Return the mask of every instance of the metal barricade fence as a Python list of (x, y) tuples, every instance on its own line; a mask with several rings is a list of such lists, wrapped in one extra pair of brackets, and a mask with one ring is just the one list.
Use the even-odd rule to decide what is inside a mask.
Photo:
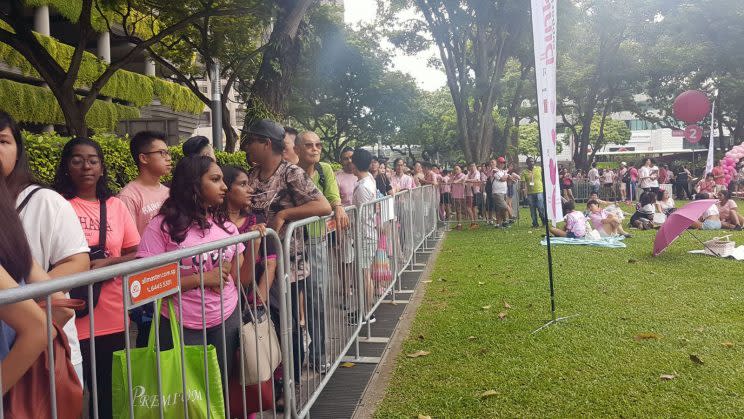
[[(430, 185), (377, 199), (358, 208), (347, 207), (348, 229), (338, 228), (335, 216), (309, 218), (286, 225), (282, 240), (270, 229), (265, 237), (252, 232), (70, 276), (0, 291), (0, 306), (31, 299), (45, 299), (50, 303), (52, 293), (87, 286), (89, 305), (93, 306), (94, 285), (113, 279), (121, 284), (123, 330), (120, 341), (106, 355), (103, 337), (94, 335), (82, 344), (88, 348), (85, 387), (90, 402), (84, 417), (98, 418), (100, 409), (115, 409), (113, 417), (218, 417), (246, 417), (255, 411), (275, 418), (279, 412), (278, 401), (284, 400), (284, 416), (305, 418), (347, 353), (360, 359), (359, 338), (365, 324), (368, 338), (374, 313), (384, 299), (395, 296), (402, 271), (415, 267), (417, 255), (437, 229), (438, 192)], [(153, 307), (152, 332), (148, 343), (134, 345), (130, 321), (131, 310)], [(120, 386), (109, 390), (99, 386), (113, 378), (96, 369), (110, 360)], [(173, 302), (177, 320), (175, 330), (171, 329), (169, 303), (158, 309), (156, 301)], [(237, 267), (219, 262), (235, 254), (241, 254), (244, 262)], [(229, 265), (233, 281), (219, 281)], [(95, 309), (85, 321), (95, 331)], [(194, 364), (191, 356), (195, 346), (201, 360)], [(54, 401), (55, 381), (50, 377), (50, 392)], [(56, 357), (49, 341), (50, 366)], [(51, 404), (51, 416), (56, 418), (58, 406)], [(216, 276), (219, 288), (210, 287)], [(47, 333), (53, 335), (51, 321)]]
[[(119, 417), (210, 417), (219, 416), (247, 418), (251, 412), (271, 413), (276, 418), (275, 391), (281, 391), (273, 373), (281, 359), (288, 359), (287, 346), (265, 344), (275, 332), (285, 342), (288, 338), (289, 325), (281, 317), (276, 332), (262, 310), (272, 311), (271, 303), (261, 304), (261, 281), (271, 280), (269, 276), (261, 276), (256, 287), (257, 259), (265, 267), (272, 256), (267, 249), (277, 249), (276, 276), (279, 280), (285, 276), (279, 236), (270, 229), (264, 239), (257, 231), (65, 277), (0, 291), (0, 307), (27, 300), (47, 299), (47, 318), (52, 318), (52, 294), (79, 287), (87, 287), (89, 307), (94, 307), (94, 283), (113, 284), (102, 298), (110, 298), (120, 282), (124, 332), (96, 336), (96, 309), (89, 310), (89, 315), (77, 323), (86, 322), (93, 331), (89, 339), (82, 339), (81, 346), (88, 346), (90, 356), (83, 361), (86, 370), (84, 386), (89, 403), (83, 406), (84, 417), (114, 416)], [(134, 348), (130, 334), (130, 309), (155, 305), (157, 300), (169, 303), (160, 314), (153, 310), (152, 330), (146, 347)], [(82, 400), (68, 400), (57, 404), (55, 370), (51, 367), (49, 387), (51, 406), (36, 406), (48, 410), (53, 419)], [(54, 326), (47, 320), (48, 365), (54, 365), (59, 354), (54, 352), (51, 339)], [(251, 291), (242, 295), (237, 284), (248, 286)], [(277, 287), (280, 295), (285, 293), (284, 281), (279, 281)], [(239, 255), (245, 263), (235, 266), (235, 255)], [(209, 274), (210, 284), (216, 280), (220, 287), (205, 285)], [(224, 271), (229, 265), (234, 275), (231, 279)], [(96, 369), (105, 368), (110, 362), (111, 374)], [(284, 381), (284, 394), (290, 390), (290, 382)], [(174, 311), (178, 314), (172, 323), (169, 319)], [(198, 372), (186, 369), (197, 366)], [(190, 324), (185, 325), (184, 312)], [(7, 413), (3, 407), (0, 418)], [(183, 291), (184, 286), (194, 287)], [(170, 327), (175, 322), (176, 331)]]

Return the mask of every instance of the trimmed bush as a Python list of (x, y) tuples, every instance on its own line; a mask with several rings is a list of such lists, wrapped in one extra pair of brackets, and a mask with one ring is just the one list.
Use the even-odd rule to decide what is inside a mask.
[[(31, 169), (38, 181), (44, 184), (51, 184), (61, 157), (61, 152), (64, 145), (70, 138), (54, 133), (33, 134), (28, 132), (24, 132), (25, 145), (29, 156)], [(128, 138), (118, 137), (112, 134), (98, 134), (91, 138), (100, 144), (104, 153), (109, 177), (108, 182), (112, 190), (117, 192), (126, 184), (137, 176), (138, 172), (130, 154)], [(219, 165), (235, 165), (248, 168), (244, 152), (231, 153), (220, 151), (215, 152)], [(180, 145), (169, 147), (174, 165), (183, 157)], [(170, 181), (169, 177), (163, 181)]]

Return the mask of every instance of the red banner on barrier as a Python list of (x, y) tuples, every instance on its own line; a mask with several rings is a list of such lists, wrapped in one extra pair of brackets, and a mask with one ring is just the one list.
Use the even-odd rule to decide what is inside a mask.
[(166, 265), (155, 268), (136, 274), (130, 276), (128, 282), (128, 293), (130, 301), (130, 307), (134, 307), (177, 292), (179, 286), (178, 281), (178, 263), (174, 262)]

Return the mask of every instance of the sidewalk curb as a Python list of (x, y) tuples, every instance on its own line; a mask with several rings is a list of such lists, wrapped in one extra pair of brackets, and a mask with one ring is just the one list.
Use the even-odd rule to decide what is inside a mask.
[[(428, 262), (426, 267), (419, 277), (415, 290), (401, 316), (388, 344), (383, 351), (380, 362), (375, 369), (364, 390), (361, 398), (352, 416), (353, 419), (371, 419), (385, 395), (391, 380), (393, 371), (396, 365), (396, 361), (402, 350), (402, 343), (407, 338), (419, 307), (423, 300), (428, 284), (422, 282), (430, 278), (434, 264)], [(428, 260), (435, 260), (438, 255), (447, 236), (445, 231), (443, 236), (436, 244)]]

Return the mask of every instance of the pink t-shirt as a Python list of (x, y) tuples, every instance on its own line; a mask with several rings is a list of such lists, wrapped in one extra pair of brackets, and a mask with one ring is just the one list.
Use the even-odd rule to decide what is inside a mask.
[(451, 191), (451, 185), (449, 184), (450, 180), (450, 175), (441, 177), (440, 182), (440, 186), (442, 194), (443, 193), (450, 193)]
[(120, 192), (118, 196), (126, 206), (134, 219), (139, 233), (142, 234), (149, 221), (157, 215), (163, 203), (169, 196), (169, 188), (161, 184), (154, 187), (144, 185), (135, 180), (126, 185)]
[(580, 212), (575, 210), (565, 216), (566, 227), (566, 231), (573, 233), (575, 237), (579, 238), (583, 238), (586, 234), (586, 217)]
[(630, 177), (632, 182), (636, 182), (638, 179), (638, 170), (634, 167), (632, 167), (628, 170), (630, 170)]
[[(143, 233), (137, 256), (143, 258), (157, 255), (170, 251), (187, 248), (237, 235), (239, 234), (236, 226), (227, 220), (224, 225), (228, 232), (215, 225), (203, 230), (195, 225), (187, 232), (184, 241), (180, 243), (175, 243), (168, 234), (162, 231), (161, 226), (164, 217), (159, 215), (152, 219)], [(201, 298), (201, 287), (182, 292), (183, 312), (183, 326), (190, 329), (202, 329)], [(204, 291), (205, 319), (207, 329), (221, 323), (220, 304), (220, 293), (206, 287)], [(238, 291), (232, 279), (223, 285), (224, 318), (229, 317), (236, 308), (238, 300)], [(219, 249), (201, 254), (204, 273), (219, 267)], [(199, 259), (196, 255), (190, 258), (185, 258), (180, 261), (182, 276), (191, 275), (199, 272)], [(223, 250), (223, 260), (232, 261), (236, 250), (235, 246), (229, 246)], [(179, 311), (177, 298), (172, 298), (176, 313)], [(164, 316), (168, 317), (168, 307), (164, 305), (161, 312)], [(242, 253), (245, 247), (240, 243), (237, 250)]]
[(462, 173), (458, 173), (460, 174), (455, 174), (451, 175), (451, 183), (452, 181), (451, 190), (452, 198), (457, 199), (465, 199), (465, 187), (464, 183), (453, 183), (459, 181), (466, 179), (466, 175)]
[(594, 213), (596, 212), (589, 212), (589, 218), (593, 228), (596, 230), (602, 230), (603, 228), (602, 220), (606, 219), (608, 215), (607, 211), (605, 209), (601, 209), (600, 212)]
[(391, 184), (396, 192), (399, 191), (409, 189), (413, 189), (416, 187), (415, 183), (413, 179), (410, 175), (403, 174), (400, 176), (394, 173), (391, 177)]
[(716, 185), (724, 185), (725, 183), (725, 179), (724, 172), (723, 168), (722, 168), (718, 166), (714, 166), (711, 171), (713, 175)]
[(473, 194), (477, 194), (480, 193), (481, 177), (481, 176), (480, 172), (476, 170), (476, 171), (469, 172), (468, 177), (470, 188), (471, 189)]
[(358, 179), (353, 173), (347, 173), (342, 170), (336, 173), (336, 179), (338, 184), (342, 202), (343, 206), (348, 206), (352, 205), (352, 197), (354, 189)]
[(728, 220), (732, 211), (736, 211), (738, 205), (732, 199), (728, 199), (725, 205), (721, 205), (719, 200), (719, 202), (715, 204), (718, 208), (720, 215), (721, 220)]
[[(106, 202), (106, 218), (107, 222), (106, 245), (105, 249), (107, 257), (120, 257), (123, 249), (137, 246), (140, 241), (140, 237), (135, 224), (128, 210), (121, 200), (115, 197), (110, 197)], [(99, 300), (94, 310), (95, 336), (101, 336), (124, 331), (122, 281), (120, 276), (113, 280), (104, 282), (102, 286)], [(78, 217), (89, 247), (99, 245), (100, 207), (99, 201), (92, 202), (78, 198), (74, 198), (69, 201)], [(76, 317), (76, 326), (79, 338), (84, 339), (90, 338), (89, 317)]]

